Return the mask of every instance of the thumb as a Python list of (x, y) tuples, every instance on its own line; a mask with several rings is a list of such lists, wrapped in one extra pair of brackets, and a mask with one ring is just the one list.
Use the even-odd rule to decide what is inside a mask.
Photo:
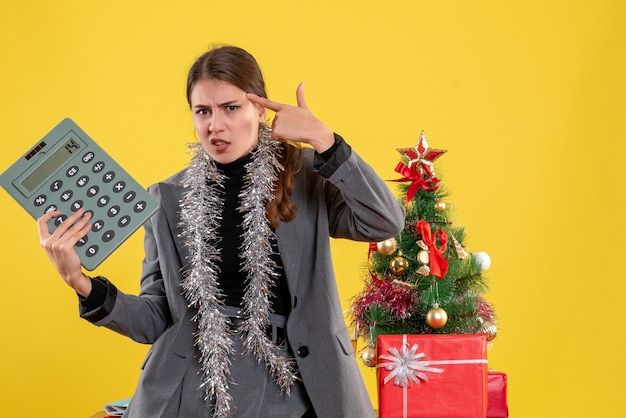
[(297, 105), (298, 107), (303, 108), (308, 108), (304, 95), (304, 82), (301, 82), (298, 86), (296, 91)]

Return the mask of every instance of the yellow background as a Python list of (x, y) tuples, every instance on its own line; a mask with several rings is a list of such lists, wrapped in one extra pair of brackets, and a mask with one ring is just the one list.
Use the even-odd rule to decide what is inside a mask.
[[(310, 1), (27, 1), (3, 1), (0, 7), (0, 133), (1, 137), (0, 170), (4, 170), (63, 118), (70, 116), (146, 187), (184, 167), (187, 160), (185, 144), (195, 138), (184, 96), (186, 71), (193, 59), (214, 42), (238, 44), (256, 55), (265, 73), (271, 99), (294, 104), (296, 83), (304, 79), (308, 101), (315, 114), (343, 136), (386, 180), (398, 177), (393, 170), (400, 157), (395, 148), (413, 146), (423, 128), (432, 147), (449, 149), (436, 166), (457, 213), (456, 222), (466, 228), (470, 251), (487, 251), (492, 257), (489, 298), (499, 312), (499, 334), (489, 354), (490, 367), (508, 372), (511, 418), (626, 416), (623, 394), (624, 361), (623, 300), (626, 289), (622, 260), (626, 241), (623, 160), (625, 134), (626, 10), (623, 1), (502, 1), (390, 0), (385, 2), (320, 0)], [(38, 244), (35, 222), (2, 190), (0, 197), (2, 289), (0, 296), (0, 403), (3, 417), (90, 417), (106, 402), (132, 395), (146, 347), (78, 319), (76, 295), (58, 279)], [(125, 292), (137, 292), (143, 239), (139, 232), (95, 272), (111, 278)], [(344, 306), (361, 288), (367, 245), (334, 241), (334, 258)], [(362, 369), (375, 405), (377, 401), (373, 369)]]

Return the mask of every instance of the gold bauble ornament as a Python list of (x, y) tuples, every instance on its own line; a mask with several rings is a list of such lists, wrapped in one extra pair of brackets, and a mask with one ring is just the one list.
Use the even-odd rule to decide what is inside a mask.
[(408, 260), (401, 255), (394, 257), (391, 261), (389, 266), (394, 275), (400, 275), (404, 274), (408, 267)]
[(446, 208), (446, 204), (445, 202), (441, 200), (437, 200), (434, 204), (434, 206), (435, 210), (440, 211), (444, 211)]
[(487, 321), (483, 320), (481, 324), (481, 334), (484, 335), (487, 341), (492, 341), (497, 335), (497, 328), (495, 324), (490, 321), (486, 320)]
[(446, 325), (448, 318), (447, 312), (443, 309), (438, 306), (438, 304), (434, 304), (433, 308), (429, 310), (426, 317), (426, 321), (429, 326), (436, 329), (441, 328)]
[(361, 355), (361, 359), (366, 366), (369, 367), (376, 367), (376, 348), (370, 345), (364, 349)]
[(378, 242), (376, 246), (379, 253), (386, 256), (392, 255), (396, 250), (397, 248), (397, 243), (394, 237), (386, 240)]

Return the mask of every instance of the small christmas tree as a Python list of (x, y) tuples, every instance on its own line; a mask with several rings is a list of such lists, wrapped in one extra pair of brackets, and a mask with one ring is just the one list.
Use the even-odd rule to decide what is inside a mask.
[(463, 228), (452, 224), (451, 210), (446, 203), (447, 196), (435, 174), (434, 163), (446, 150), (430, 149), (423, 131), (415, 147), (398, 149), (404, 158), (395, 169), (404, 177), (397, 180), (402, 191), (402, 203), (406, 205), (405, 227), (399, 235), (377, 243), (371, 243), (368, 258), (368, 275), (364, 291), (355, 297), (352, 306), (353, 324), (359, 336), (367, 341), (367, 345), (361, 356), (366, 365), (375, 366), (375, 346), (379, 334), (484, 334), (489, 342), (496, 336), (495, 314), (491, 305), (481, 296), (488, 290), (482, 273), (489, 268), (491, 258), (484, 252), (470, 253), (464, 245), (465, 233)]

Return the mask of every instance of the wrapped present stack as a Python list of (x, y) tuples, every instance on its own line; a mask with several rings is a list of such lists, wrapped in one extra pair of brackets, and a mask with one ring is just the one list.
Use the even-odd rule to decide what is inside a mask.
[(370, 243), (367, 258), (368, 273), (363, 291), (354, 298), (351, 308), (353, 327), (356, 335), (365, 342), (359, 356), (365, 364), (378, 369), (379, 414), (381, 418), (402, 417), (441, 418), (486, 418), (506, 417), (506, 375), (500, 372), (493, 376), (499, 387), (492, 384), (492, 373), (488, 371), (487, 350), (497, 334), (497, 322), (493, 306), (483, 297), (488, 289), (484, 272), (490, 267), (491, 260), (487, 252), (472, 252), (467, 248), (464, 229), (453, 222), (453, 215), (448, 197), (435, 170), (435, 161), (445, 154), (446, 150), (430, 148), (423, 131), (414, 147), (397, 149), (402, 157), (396, 168), (401, 201), (406, 210), (405, 227), (399, 235), (380, 242)]

